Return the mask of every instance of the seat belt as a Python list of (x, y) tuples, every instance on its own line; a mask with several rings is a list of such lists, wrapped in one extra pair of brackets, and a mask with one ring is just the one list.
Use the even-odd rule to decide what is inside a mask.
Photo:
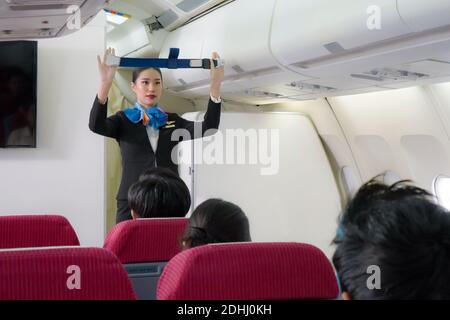
[[(211, 60), (206, 58), (204, 59), (178, 59), (180, 48), (171, 48), (168, 59), (158, 58), (131, 58), (119, 57), (112, 55), (107, 55), (106, 60), (106, 64), (109, 66), (117, 66), (127, 68), (165, 68), (170, 69), (193, 68), (211, 69)], [(214, 59), (213, 61), (215, 69), (216, 68), (224, 65), (224, 59)]]

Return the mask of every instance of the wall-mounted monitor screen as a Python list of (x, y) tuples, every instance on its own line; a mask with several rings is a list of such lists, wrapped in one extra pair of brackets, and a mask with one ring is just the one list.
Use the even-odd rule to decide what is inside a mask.
[(18, 148), (22, 147), (31, 148), (36, 148), (36, 115), (37, 47), (37, 41), (0, 41), (0, 148)]

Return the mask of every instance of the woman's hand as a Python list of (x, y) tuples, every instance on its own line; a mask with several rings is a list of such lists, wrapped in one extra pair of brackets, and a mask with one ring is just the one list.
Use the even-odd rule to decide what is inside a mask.
[(116, 72), (118, 68), (117, 66), (108, 66), (106, 63), (106, 59), (107, 55), (115, 55), (115, 50), (109, 47), (105, 52), (103, 59), (103, 62), (100, 57), (101, 56), (97, 56), (98, 66), (101, 81), (100, 86), (98, 93), (98, 98), (99, 102), (103, 104), (106, 103), (109, 91), (112, 85)]
[[(211, 61), (211, 86), (210, 91), (211, 95), (215, 98), (219, 98), (220, 96), (220, 90), (221, 84), (224, 78), (224, 66), (219, 66), (221, 67), (214, 68), (214, 64), (212, 60)], [(220, 58), (217, 52), (213, 52), (212, 55), (212, 59), (218, 59)]]
[(109, 48), (105, 51), (104, 57), (102, 62), (100, 56), (97, 56), (98, 63), (98, 67), (102, 83), (112, 83), (116, 72), (118, 67), (116, 66), (107, 66), (106, 61), (107, 55), (115, 55), (115, 49)]

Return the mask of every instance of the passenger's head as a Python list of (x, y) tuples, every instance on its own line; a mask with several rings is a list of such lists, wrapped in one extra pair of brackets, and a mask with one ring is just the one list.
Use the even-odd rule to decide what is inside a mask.
[(168, 168), (160, 167), (150, 167), (142, 172), (139, 177), (140, 181), (148, 179), (167, 178), (167, 179), (176, 180), (180, 180), (182, 181), (177, 172), (174, 171)]
[(434, 203), (428, 191), (409, 185), (406, 180), (388, 186), (372, 180), (363, 185), (343, 213), (341, 227), (341, 234), (337, 235), (334, 241), (337, 246), (333, 259), (341, 284), (344, 298), (388, 300), (393, 299), (450, 299), (450, 213)]
[(184, 217), (189, 210), (191, 202), (189, 190), (183, 180), (176, 174), (169, 169), (158, 167), (145, 171), (139, 180), (130, 187), (128, 194), (128, 200), (133, 218), (177, 217)]
[(236, 205), (230, 202), (218, 199), (209, 199), (198, 206), (192, 214), (182, 240), (182, 248), (186, 249), (210, 243), (241, 242), (251, 241), (248, 219), (242, 210)]
[(138, 103), (143, 107), (147, 108), (152, 107), (158, 104), (161, 98), (163, 90), (162, 84), (163, 82), (161, 70), (158, 68), (140, 68), (134, 70), (133, 75), (131, 86), (132, 90), (136, 95)]

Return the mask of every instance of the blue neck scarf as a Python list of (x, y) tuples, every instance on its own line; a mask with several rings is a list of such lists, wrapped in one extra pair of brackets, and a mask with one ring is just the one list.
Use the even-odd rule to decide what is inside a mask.
[[(166, 113), (165, 113), (160, 109), (159, 105), (150, 108), (144, 109), (140, 104), (136, 102), (134, 108), (129, 108), (124, 110), (125, 115), (131, 122), (136, 123), (142, 122), (146, 127), (152, 127), (157, 130), (162, 126), (166, 125), (168, 117)], [(145, 118), (144, 113), (146, 114), (149, 120), (148, 123), (145, 124)]]

